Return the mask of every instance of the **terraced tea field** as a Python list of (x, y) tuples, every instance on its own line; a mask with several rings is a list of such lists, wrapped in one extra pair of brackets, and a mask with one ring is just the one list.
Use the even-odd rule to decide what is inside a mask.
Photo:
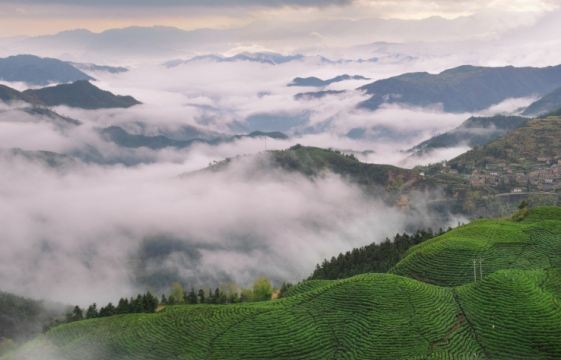
[[(475, 277), (479, 278), (502, 269), (543, 269), (551, 267), (561, 267), (561, 215), (558, 215), (557, 208), (538, 209), (524, 221), (519, 223), (508, 220), (478, 220), (411, 248), (406, 255), (390, 272), (409, 277), (428, 283), (444, 286), (456, 286), (473, 282)], [(474, 260), (476, 260), (474, 276)]]
[[(555, 207), (534, 210), (527, 219), (519, 223), (503, 220), (480, 220), (417, 246), (394, 268), (392, 274), (365, 274), (342, 280), (304, 282), (291, 289), (285, 298), (266, 302), (229, 305), (197, 305), (169, 306), (159, 313), (124, 315), (77, 322), (56, 327), (3, 360), (28, 359), (253, 359), (560, 359), (561, 353), (561, 211)], [(473, 261), (475, 257), (483, 259), (484, 277), (473, 283)]]

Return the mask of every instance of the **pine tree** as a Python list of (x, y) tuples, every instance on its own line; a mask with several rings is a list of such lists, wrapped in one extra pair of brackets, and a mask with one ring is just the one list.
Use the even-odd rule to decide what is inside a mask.
[(205, 294), (203, 289), (199, 289), (198, 293), (199, 301), (200, 304), (204, 304), (205, 302)]
[(95, 318), (98, 317), (98, 312), (96, 303), (93, 303), (93, 304), (89, 306), (86, 312), (86, 318), (89, 319)]
[(197, 301), (197, 296), (195, 292), (194, 288), (191, 288), (191, 289), (188, 295), (187, 296), (187, 303), (192, 304), (197, 304), (198, 300)]

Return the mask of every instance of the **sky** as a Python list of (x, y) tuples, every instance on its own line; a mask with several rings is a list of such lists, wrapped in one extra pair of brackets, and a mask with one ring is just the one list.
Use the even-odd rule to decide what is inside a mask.
[(69, 29), (83, 28), (98, 32), (115, 27), (166, 25), (188, 30), (204, 28), (224, 29), (241, 27), (256, 22), (278, 22), (279, 18), (286, 22), (308, 22), (312, 21), (382, 19), (423, 19), (436, 16), (452, 19), (464, 16), (483, 15), (489, 18), (489, 22), (496, 21), (495, 15), (505, 14), (512, 13), (529, 21), (539, 15), (559, 7), (559, 2), (555, 0), (434, 0), (430, 1), (420, 0), (247, 0), (226, 1), (222, 0), (137, 0), (76, 0), (5, 0), (0, 3), (1, 32), (3, 36), (32, 35), (50, 34)]

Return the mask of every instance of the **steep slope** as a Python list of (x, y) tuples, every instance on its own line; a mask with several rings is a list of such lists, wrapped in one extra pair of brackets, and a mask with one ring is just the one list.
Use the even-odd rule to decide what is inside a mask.
[(550, 113), (561, 108), (561, 88), (558, 88), (531, 104), (524, 110), (523, 115), (528, 116), (539, 116)]
[(17, 55), (0, 59), (0, 80), (16, 82), (24, 82), (35, 85), (46, 85), (50, 83), (61, 83), (72, 82), (80, 80), (92, 80), (93, 78), (66, 62), (57, 59), (49, 58), (43, 58), (31, 55)]
[(141, 103), (131, 96), (125, 96), (115, 95), (108, 91), (103, 91), (92, 84), (88, 81), (77, 81), (70, 84), (65, 84), (34, 90), (25, 90), (23, 94), (37, 99), (48, 106), (54, 106), (63, 105), (87, 109), (116, 108), (127, 108)]
[(444, 71), (438, 74), (420, 73), (410, 73), (374, 82), (359, 88), (372, 97), (361, 104), (362, 107), (375, 110), (385, 103), (396, 103), (411, 106), (428, 106), (441, 105), (446, 112), (472, 112), (482, 110), (509, 98), (524, 97), (538, 95), (544, 95), (559, 87), (561, 83), (561, 65), (559, 66), (542, 68), (490, 67), (462, 66)]
[(463, 144), (473, 147), (484, 145), (500, 137), (510, 130), (518, 128), (525, 123), (527, 119), (523, 117), (498, 115), (491, 117), (471, 117), (455, 129), (431, 138), (415, 146), (409, 151), (418, 154), (437, 149), (453, 147)]

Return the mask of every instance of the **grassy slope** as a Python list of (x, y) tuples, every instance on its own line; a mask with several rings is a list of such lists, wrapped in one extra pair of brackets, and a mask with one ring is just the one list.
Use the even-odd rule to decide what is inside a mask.
[[(342, 280), (306, 282), (291, 290), (287, 298), (261, 303), (220, 306), (183, 306), (169, 307), (157, 314), (128, 315), (84, 321), (57, 327), (27, 346), (26, 352), (43, 354), (54, 345), (62, 352), (55, 355), (57, 359), (264, 359), (280, 358), (301, 359), (374, 359), (481, 358), (506, 359), (561, 358), (561, 256), (561, 208), (541, 208), (534, 210), (521, 224), (503, 220), (480, 220), (412, 248), (406, 258), (395, 267), (394, 274), (365, 274)], [(485, 280), (473, 283), (471, 261), (474, 255), (484, 257)], [(7, 359), (25, 359), (24, 352)], [(452, 287), (427, 284), (458, 285)], [(422, 277), (423, 283), (413, 277)]]

